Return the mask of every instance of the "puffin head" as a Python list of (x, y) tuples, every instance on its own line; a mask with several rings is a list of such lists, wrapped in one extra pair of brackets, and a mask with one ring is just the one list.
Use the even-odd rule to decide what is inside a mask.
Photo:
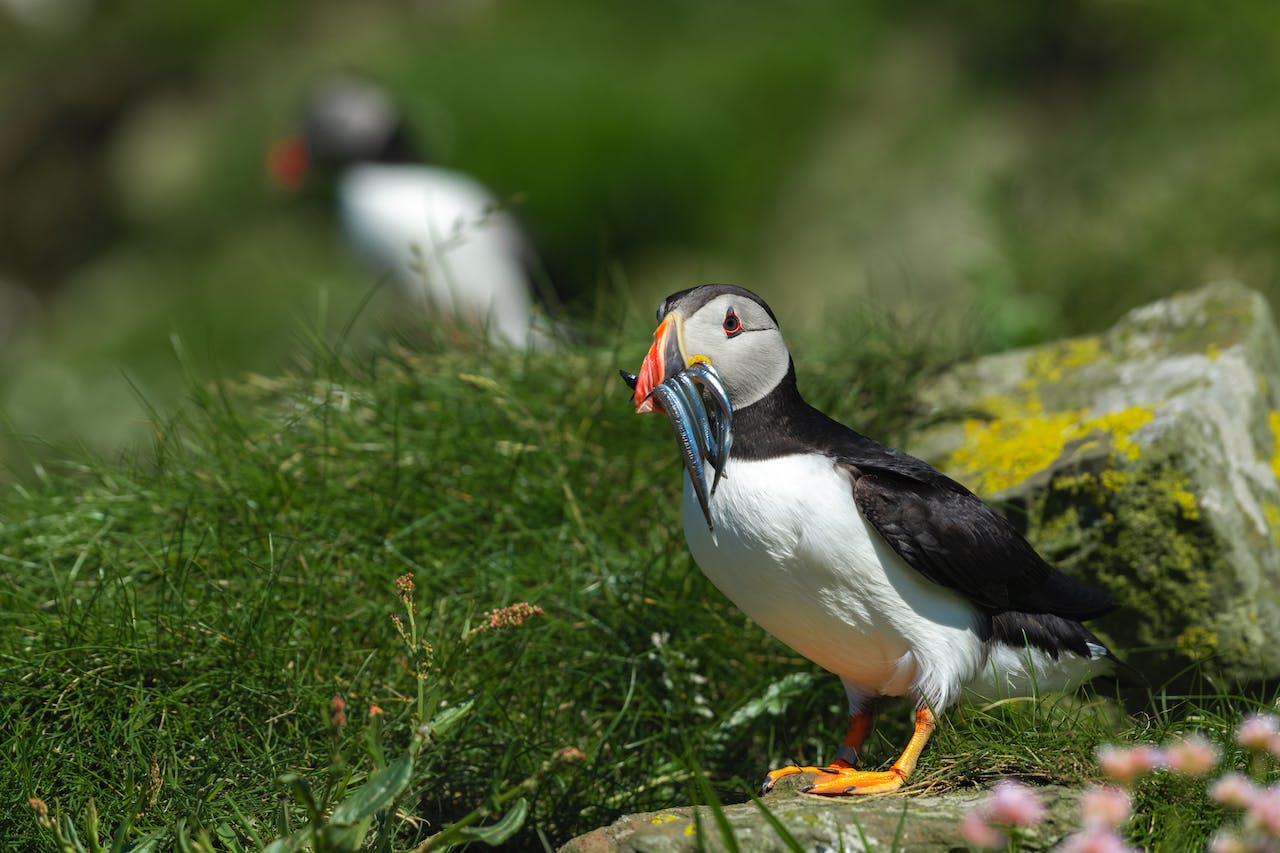
[(784, 379), (790, 367), (790, 355), (772, 311), (760, 297), (745, 288), (726, 284), (706, 284), (675, 293), (663, 300), (656, 313), (660, 323), (654, 334), (654, 342), (643, 362), (634, 387), (634, 404), (637, 412), (663, 411), (661, 404), (652, 395), (653, 389), (674, 375), (698, 363), (711, 364), (722, 383), (734, 410), (742, 409), (762, 399)]
[(313, 169), (337, 169), (358, 163), (399, 163), (416, 161), (404, 118), (388, 92), (375, 82), (352, 74), (339, 74), (321, 80), (310, 89), (300, 115), (296, 131), (274, 145), (268, 156), (268, 173), (278, 188), (289, 190), (297, 189)]

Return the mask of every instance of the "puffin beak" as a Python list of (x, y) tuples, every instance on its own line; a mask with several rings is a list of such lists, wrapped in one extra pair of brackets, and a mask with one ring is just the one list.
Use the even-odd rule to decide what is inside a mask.
[(271, 183), (278, 191), (293, 192), (299, 189), (305, 179), (310, 168), (310, 164), (305, 143), (300, 135), (292, 135), (275, 142), (268, 151), (265, 164), (267, 175)]
[(654, 332), (654, 341), (642, 364), (635, 384), (633, 401), (636, 413), (665, 412), (659, 400), (653, 398), (653, 389), (697, 361), (710, 361), (704, 357), (690, 358), (684, 345), (683, 317), (677, 310), (671, 310)]
[[(621, 370), (622, 379), (634, 390), (633, 400), (636, 413), (661, 412), (667, 414), (675, 431), (684, 465), (709, 529), (714, 529), (709, 504), (724, 473), (732, 441), (732, 408), (727, 391), (706, 355), (689, 355), (684, 340), (683, 315), (672, 309), (654, 332), (654, 341), (641, 366), (639, 376)], [(705, 461), (711, 464), (713, 473), (709, 487)]]

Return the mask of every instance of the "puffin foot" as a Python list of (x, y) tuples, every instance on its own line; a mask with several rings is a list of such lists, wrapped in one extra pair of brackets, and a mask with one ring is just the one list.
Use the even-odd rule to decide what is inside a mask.
[[(936, 723), (932, 713), (926, 708), (917, 710), (913, 736), (897, 761), (887, 771), (862, 771), (855, 769), (848, 760), (838, 756), (828, 767), (802, 766), (789, 766), (770, 771), (762, 784), (761, 793), (768, 793), (781, 778), (801, 773), (813, 773), (813, 782), (800, 790), (805, 793), (826, 796), (864, 795), (895, 791), (902, 787), (914, 769), (921, 752), (933, 733)], [(855, 754), (856, 747), (860, 746), (869, 722), (869, 717), (858, 715), (850, 718), (850, 728), (843, 748), (851, 749), (850, 756)]]
[(800, 773), (814, 774), (812, 783), (800, 789), (803, 793), (824, 796), (852, 796), (883, 793), (898, 790), (905, 782), (907, 774), (895, 767), (885, 771), (864, 771), (855, 769), (840, 762), (827, 767), (805, 766), (790, 766), (777, 769), (768, 773), (762, 786), (762, 793), (769, 791), (783, 777)]

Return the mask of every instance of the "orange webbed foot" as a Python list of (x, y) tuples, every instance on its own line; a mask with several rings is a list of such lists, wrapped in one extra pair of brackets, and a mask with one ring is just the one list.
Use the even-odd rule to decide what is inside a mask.
[(805, 772), (814, 776), (812, 782), (799, 790), (804, 793), (823, 796), (850, 796), (883, 793), (899, 789), (905, 783), (906, 775), (896, 768), (885, 771), (864, 771), (839, 763), (827, 767), (807, 766), (788, 766), (768, 772), (762, 787), (762, 794), (771, 790), (780, 778)]
[[(914, 734), (903, 753), (890, 769), (883, 771), (864, 771), (855, 769), (849, 761), (839, 758), (826, 767), (792, 765), (773, 770), (767, 774), (762, 787), (762, 793), (768, 793), (781, 778), (802, 773), (814, 774), (812, 783), (800, 790), (805, 793), (824, 796), (851, 796), (884, 793), (899, 790), (913, 771), (920, 754), (935, 728), (934, 716), (926, 709), (917, 710)], [(866, 730), (860, 717), (851, 718), (850, 732), (844, 744), (851, 747), (855, 741), (859, 746)]]

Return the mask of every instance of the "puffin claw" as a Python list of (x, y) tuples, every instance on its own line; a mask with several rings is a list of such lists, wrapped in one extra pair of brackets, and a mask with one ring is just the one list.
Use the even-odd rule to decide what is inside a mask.
[(624, 381), (633, 391), (636, 387), (639, 377), (635, 374), (620, 369), (619, 373)]

